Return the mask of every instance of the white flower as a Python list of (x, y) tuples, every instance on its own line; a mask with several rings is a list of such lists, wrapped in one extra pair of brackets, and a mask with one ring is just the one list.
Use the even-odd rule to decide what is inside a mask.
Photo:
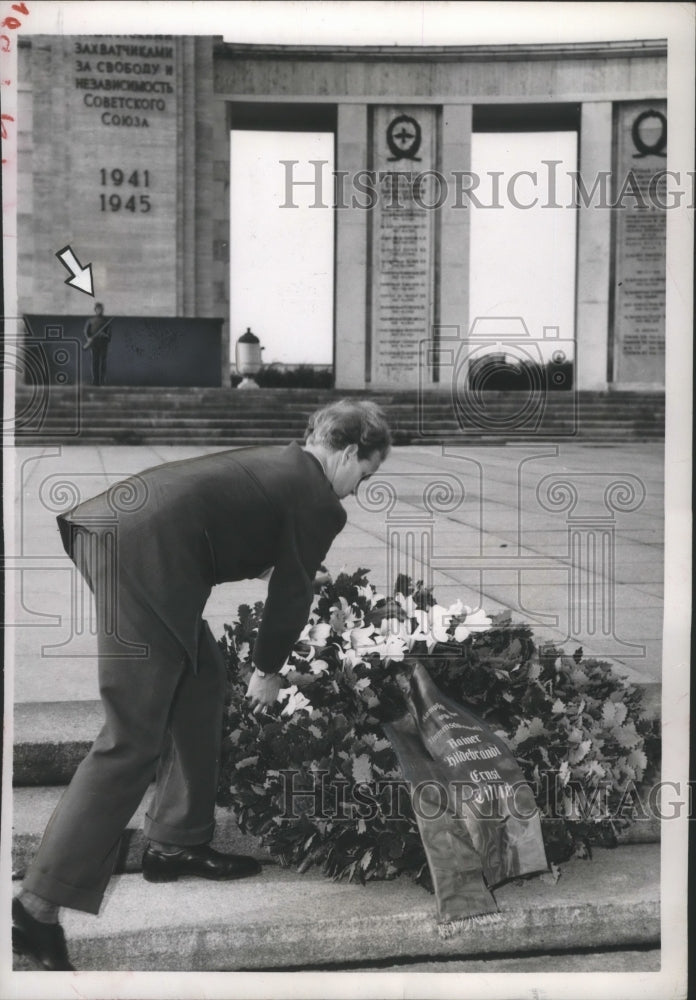
[(310, 669), (312, 674), (318, 675), (327, 672), (329, 669), (329, 665), (325, 660), (319, 659), (315, 659), (311, 664)]
[(464, 623), (457, 626), (454, 632), (454, 637), (456, 642), (463, 642), (473, 632), (482, 632), (488, 630), (492, 623), (491, 619), (487, 616), (483, 610), (480, 608), (473, 612), (467, 608), (467, 615)]
[(428, 613), (431, 621), (431, 631), (436, 642), (447, 642), (449, 638), (448, 632), (451, 622), (451, 616), (448, 608), (436, 604), (430, 608)]
[(492, 619), (488, 617), (483, 609), (480, 608), (475, 611), (468, 614), (464, 624), (473, 631), (486, 631), (492, 626)]
[(448, 610), (451, 617), (459, 617), (469, 615), (472, 610), (470, 606), (464, 605), (460, 598), (450, 606)]
[(362, 614), (354, 609), (342, 595), (339, 599), (339, 603), (331, 608), (330, 619), (331, 627), (337, 632), (341, 633), (345, 631), (363, 625), (363, 619)]
[(362, 650), (369, 649), (375, 645), (373, 638), (375, 631), (373, 625), (368, 627), (356, 628), (351, 629), (349, 637), (352, 649), (356, 650)]
[(444, 643), (449, 640), (448, 630), (450, 621), (450, 610), (439, 605), (433, 605), (429, 610), (416, 610), (414, 616), (419, 624), (411, 639), (411, 643), (418, 641), (425, 641), (430, 649), (437, 642)]
[(312, 706), (308, 699), (299, 691), (296, 685), (291, 686), (280, 690), (277, 697), (279, 701), (283, 701), (287, 699), (287, 703), (280, 715), (292, 716), (295, 712), (303, 710), (311, 713), (313, 710)]
[(316, 624), (308, 624), (303, 630), (299, 638), (299, 641), (315, 646), (324, 646), (328, 640), (331, 632), (331, 627), (328, 623), (320, 622)]
[(396, 602), (401, 606), (408, 618), (409, 617), (415, 617), (417, 609), (412, 597), (413, 596), (404, 597), (404, 595), (397, 593), (395, 597)]
[(373, 589), (369, 584), (364, 586), (356, 586), (356, 593), (367, 601), (369, 606), (373, 606), (372, 605), (374, 601), (373, 594)]
[(403, 661), (405, 653), (408, 648), (408, 642), (399, 636), (391, 635), (382, 640), (376, 648), (378, 649), (380, 656), (398, 662)]
[[(355, 667), (356, 665), (364, 662), (361, 653), (353, 648), (350, 648), (341, 654), (339, 654), (344, 664), (350, 667)], [(370, 666), (366, 662), (364, 666)]]

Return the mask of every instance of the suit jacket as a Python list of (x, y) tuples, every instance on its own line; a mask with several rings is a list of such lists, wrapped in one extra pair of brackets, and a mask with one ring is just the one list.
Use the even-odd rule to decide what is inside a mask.
[(162, 465), (138, 474), (58, 517), (63, 543), (71, 559), (74, 554), (73, 525), (96, 533), (115, 526), (118, 586), (129, 586), (178, 638), (195, 666), (202, 611), (214, 584), (254, 577), (273, 566), (265, 608), (254, 651), (254, 663), (264, 672), (278, 672), (307, 621), (313, 597), (313, 579), (332, 542), (346, 523), (346, 513), (317, 460), (294, 443), (288, 446), (239, 449)]

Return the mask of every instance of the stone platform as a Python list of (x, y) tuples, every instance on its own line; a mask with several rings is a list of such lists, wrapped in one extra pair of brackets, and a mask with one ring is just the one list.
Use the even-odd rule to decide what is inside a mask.
[[(513, 954), (527, 957), (526, 971), (563, 971), (567, 949), (610, 950), (613, 954), (595, 955), (586, 971), (608, 971), (616, 966), (618, 953), (637, 948), (655, 949), (660, 942), (659, 848), (654, 844), (595, 851), (594, 860), (568, 862), (557, 884), (545, 876), (496, 890), (496, 897), (503, 919), (499, 925), (477, 926), (463, 934), (444, 940), (438, 936), (433, 897), (406, 878), (363, 886), (334, 882), (313, 871), (302, 875), (273, 866), (264, 866), (261, 876), (225, 884), (192, 879), (161, 885), (148, 884), (138, 875), (117, 875), (112, 881), (99, 918), (65, 910), (64, 924), (73, 963), (82, 970), (219, 971), (245, 970), (364, 969), (388, 959), (414, 961), (486, 959), (491, 972)], [(20, 959), (17, 966), (27, 968), (27, 960)]]

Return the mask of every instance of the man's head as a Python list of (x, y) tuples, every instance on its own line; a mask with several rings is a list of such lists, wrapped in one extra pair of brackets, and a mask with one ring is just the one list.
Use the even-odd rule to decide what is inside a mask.
[(103, 303), (97, 302), (94, 306), (94, 311), (97, 316), (102, 316), (104, 311)]
[(315, 412), (310, 418), (306, 433), (306, 447), (320, 459), (335, 492), (341, 499), (355, 492), (360, 482), (376, 472), (391, 448), (391, 435), (384, 413), (376, 404), (370, 401), (344, 399), (331, 404)]

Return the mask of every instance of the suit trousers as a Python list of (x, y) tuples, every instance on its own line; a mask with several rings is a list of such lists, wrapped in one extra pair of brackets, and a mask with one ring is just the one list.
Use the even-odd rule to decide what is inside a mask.
[[(86, 758), (82, 761), (50, 820), (36, 856), (24, 880), (24, 888), (59, 905), (97, 914), (117, 858), (120, 838), (154, 777), (156, 787), (146, 815), (145, 834), (150, 839), (183, 846), (204, 843), (212, 839), (225, 690), (225, 661), (206, 622), (201, 622), (197, 663), (191, 664), (181, 645), (161, 619), (134, 594), (124, 575), (115, 576), (79, 554), (75, 560), (95, 595), (98, 635), (99, 683), (106, 721)], [(82, 551), (98, 549), (93, 535), (80, 529)]]

